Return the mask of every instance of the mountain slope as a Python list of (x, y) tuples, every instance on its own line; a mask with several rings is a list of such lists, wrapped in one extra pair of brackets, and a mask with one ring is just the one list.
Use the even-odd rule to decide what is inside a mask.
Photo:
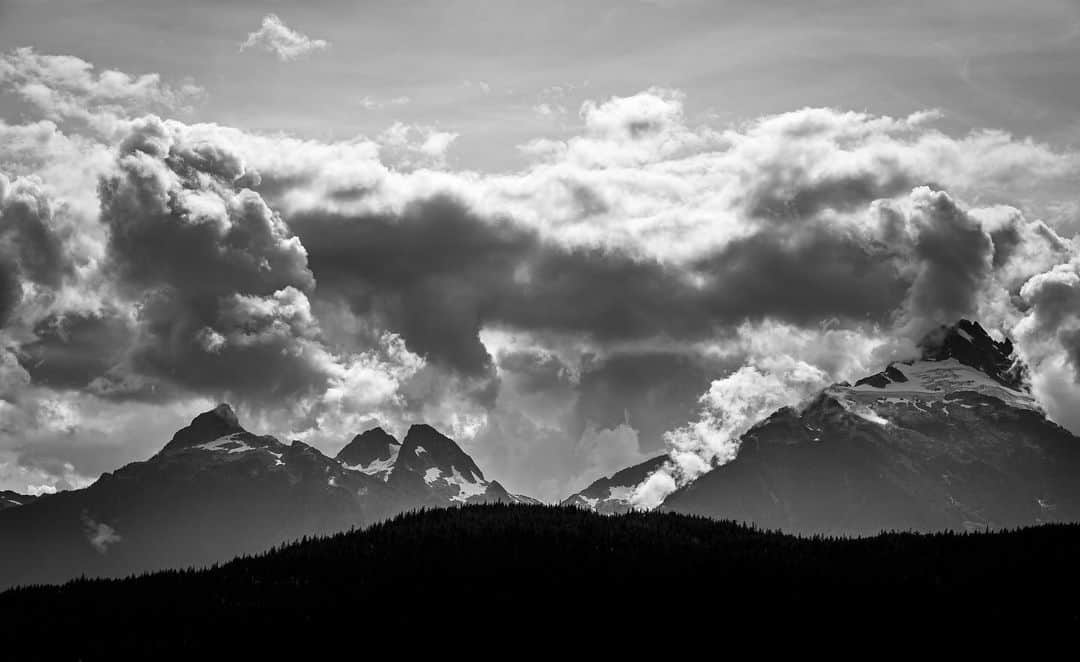
[(25, 495), (12, 491), (5, 490), (0, 492), (0, 510), (21, 506), (33, 502), (37, 497), (30, 495)]
[(400, 450), (401, 443), (391, 435), (387, 433), (380, 427), (376, 427), (358, 435), (335, 456), (338, 461), (343, 463), (348, 469), (387, 479)]
[(662, 505), (663, 510), (751, 522), (761, 526), (803, 533), (871, 534), (885, 529), (940, 530), (1014, 527), (1045, 522), (1080, 521), (1080, 439), (1045, 418), (1022, 384), (1022, 374), (1008, 342), (996, 342), (976, 323), (965, 321), (927, 336), (921, 360), (891, 364), (886, 370), (851, 385), (840, 384), (827, 389), (802, 410), (782, 409), (743, 436), (737, 457), (668, 496)]
[(388, 478), (388, 483), (400, 491), (419, 495), (416, 506), (436, 506), (447, 504), (484, 503), (496, 501), (517, 501), (498, 482), (488, 481), (472, 459), (453, 441), (429, 425), (412, 425), (402, 443), (400, 451)]
[[(720, 522), (660, 513), (638, 513), (606, 517), (574, 508), (487, 505), (413, 513), (369, 529), (301, 543), (202, 572), (168, 572), (122, 581), (89, 581), (0, 593), (0, 649), (19, 660), (23, 649), (38, 655), (45, 641), (52, 656), (67, 659), (139, 658), (230, 659), (313, 657), (315, 650), (350, 654), (387, 641), (446, 648), (507, 643), (507, 651), (551, 641), (565, 647), (565, 636), (543, 636), (548, 626), (606, 648), (641, 647), (653, 640), (671, 652), (670, 632), (705, 632), (721, 623), (731, 637), (798, 636), (799, 644), (842, 635), (845, 646), (865, 633), (894, 638), (899, 630), (918, 640), (938, 634), (969, 643), (972, 634), (1010, 632), (1070, 632), (1080, 615), (1075, 596), (1080, 586), (1080, 527), (1074, 525), (975, 535), (890, 535), (858, 540), (801, 539)], [(666, 609), (677, 596), (678, 614)]]
[[(357, 469), (298, 441), (287, 445), (271, 436), (258, 436), (243, 429), (227, 404), (198, 416), (153, 457), (106, 474), (86, 489), (45, 496), (28, 505), (0, 511), (0, 588), (18, 583), (62, 581), (80, 575), (115, 576), (153, 569), (220, 562), (240, 554), (253, 553), (305, 535), (328, 534), (367, 524), (418, 506), (458, 505), (449, 489), (435, 489), (405, 466), (394, 468), (398, 481)], [(483, 483), (487, 500), (515, 500), (495, 483)], [(465, 456), (454, 461), (461, 466), (473, 462)]]
[(630, 498), (636, 487), (665, 463), (668, 459), (665, 454), (619, 471), (611, 476), (596, 480), (583, 490), (574, 494), (562, 501), (561, 505), (578, 507), (604, 514), (624, 513), (631, 510)]

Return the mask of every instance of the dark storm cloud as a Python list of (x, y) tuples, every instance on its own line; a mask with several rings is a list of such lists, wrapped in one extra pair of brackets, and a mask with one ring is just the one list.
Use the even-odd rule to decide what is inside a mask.
[(1009, 224), (990, 233), (990, 237), (993, 247), (992, 267), (999, 269), (1007, 264), (1024, 241), (1017, 224)]
[[(164, 125), (154, 117), (137, 125), (121, 146), (118, 164), (121, 174), (104, 180), (99, 190), (102, 220), (110, 229), (110, 255), (122, 283), (135, 288), (170, 286), (191, 294), (224, 295), (236, 292), (267, 294), (291, 285), (309, 289), (314, 285), (302, 247), (290, 234), (287, 227), (256, 193), (245, 189), (235, 190), (233, 181), (242, 174), (237, 159), (223, 150), (206, 147), (175, 149)], [(198, 178), (198, 172), (221, 177), (217, 182), (205, 183)]]
[(52, 207), (48, 197), (38, 182), (21, 178), (11, 182), (0, 172), (0, 324), (4, 321), (20, 298), (20, 283), (22, 279), (50, 288), (59, 287), (64, 277), (70, 274), (73, 267), (64, 250), (62, 237), (58, 233), (54, 223)]
[(978, 222), (958, 206), (948, 194), (923, 188), (912, 194), (916, 206), (911, 220), (916, 232), (914, 250), (919, 269), (911, 288), (910, 312), (916, 320), (925, 320), (927, 325), (952, 322), (975, 312), (981, 287), (991, 270), (994, 247), (991, 239)]
[(309, 252), (310, 265), (319, 282), (319, 294), (347, 299), (357, 314), (377, 316), (387, 327), (402, 334), (411, 350), (468, 375), (485, 374), (492, 363), (478, 336), (485, 324), (503, 324), (527, 330), (578, 333), (602, 342), (656, 338), (700, 339), (750, 318), (772, 317), (806, 323), (827, 317), (882, 318), (902, 303), (907, 286), (885, 248), (865, 245), (853, 235), (819, 224), (773, 229), (733, 243), (717, 253), (683, 268), (600, 248), (569, 248), (544, 240), (536, 232), (506, 220), (481, 218), (450, 197), (442, 196), (410, 204), (400, 216), (346, 217), (314, 213), (289, 219)]
[(110, 312), (99, 314), (85, 314), (73, 313), (49, 316), (34, 327), (35, 340), (22, 346), (19, 353), (19, 361), (36, 384), (58, 388), (83, 388), (106, 373), (122, 359), (124, 350), (133, 338), (133, 332), (123, 319)]
[(570, 367), (564, 364), (557, 356), (536, 347), (501, 353), (497, 358), (499, 369), (515, 374), (517, 387), (523, 394), (541, 393), (567, 387), (570, 382)]
[[(110, 229), (109, 264), (120, 289), (141, 303), (138, 314), (139, 335), (129, 355), (127, 369), (200, 392), (262, 401), (326, 389), (328, 360), (318, 340), (319, 330), (304, 293), (315, 287), (303, 246), (257, 193), (241, 187), (247, 175), (240, 159), (227, 150), (205, 144), (190, 146), (175, 143), (167, 127), (154, 117), (138, 122), (121, 146), (117, 163), (119, 174), (100, 183), (101, 219)], [(124, 396), (123, 387), (110, 392)]]
[(5, 325), (13, 309), (21, 297), (20, 286), (15, 265), (0, 256), (0, 329)]
[(377, 315), (391, 329), (402, 334), (411, 349), (471, 376), (489, 372), (490, 358), (477, 337), (488, 310), (497, 305), (518, 263), (537, 250), (538, 237), (507, 222), (486, 223), (446, 196), (411, 204), (399, 218), (387, 217), (350, 218), (314, 216), (291, 219), (309, 254), (310, 263), (319, 280), (320, 293), (340, 295), (348, 301), (357, 313)]
[(583, 371), (578, 388), (579, 395), (568, 431), (576, 439), (591, 425), (600, 428), (614, 428), (626, 422), (637, 431), (642, 449), (658, 449), (662, 447), (663, 433), (684, 424), (695, 416), (698, 398), (714, 377), (733, 366), (720, 366), (701, 357), (675, 353), (649, 352), (634, 354), (619, 354), (603, 360), (591, 362)]
[(143, 338), (131, 357), (136, 373), (157, 377), (198, 392), (225, 398), (264, 403), (326, 389), (327, 376), (320, 345), (314, 342), (316, 335), (313, 320), (302, 311), (297, 311), (288, 299), (302, 296), (297, 290), (287, 290), (267, 299), (246, 299), (239, 295), (216, 302), (203, 298), (186, 298), (175, 291), (159, 291), (145, 300), (140, 316)]
[(815, 181), (808, 180), (805, 174), (779, 168), (761, 173), (764, 177), (748, 194), (746, 207), (749, 215), (764, 218), (791, 219), (812, 218), (826, 210), (841, 212), (850, 212), (863, 207), (873, 200), (891, 198), (909, 191), (919, 184), (910, 174), (894, 164), (883, 164), (878, 170), (851, 174), (825, 177)]
[(845, 231), (811, 223), (765, 232), (734, 242), (721, 253), (705, 261), (701, 266), (710, 279), (710, 296), (703, 304), (717, 316), (735, 322), (747, 319), (759, 320), (768, 317), (804, 324), (834, 316), (854, 320), (884, 321), (902, 304), (910, 284), (899, 270), (894, 249), (888, 246), (867, 242)]

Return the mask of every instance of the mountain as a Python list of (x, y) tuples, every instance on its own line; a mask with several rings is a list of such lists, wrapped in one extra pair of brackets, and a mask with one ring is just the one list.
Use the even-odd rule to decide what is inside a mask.
[(866, 535), (889, 529), (926, 531), (995, 529), (1044, 523), (1080, 521), (1080, 439), (1046, 418), (1024, 385), (1024, 372), (1009, 341), (994, 341), (978, 323), (964, 320), (954, 326), (937, 329), (924, 340), (919, 360), (893, 363), (883, 371), (852, 384), (838, 384), (824, 390), (804, 408), (783, 408), (744, 434), (737, 457), (669, 495), (661, 505), (662, 510), (749, 522), (790, 532)]
[[(319, 652), (349, 654), (387, 642), (407, 642), (411, 649), (471, 646), (472, 631), (482, 631), (483, 645), (508, 650), (566, 645), (565, 635), (542, 635), (549, 627), (606, 650), (640, 651), (651, 643), (672, 652), (672, 632), (705, 632), (721, 623), (730, 640), (762, 641), (764, 636), (805, 644), (828, 636), (846, 647), (865, 636), (873, 646), (896, 639), (898, 628), (915, 641), (962, 641), (966, 647), (984, 640), (1000, 646), (1000, 633), (1069, 633), (1080, 617), (1076, 595), (1080, 587), (1080, 525), (1056, 525), (992, 534), (886, 535), (856, 540), (804, 539), (729, 523), (655, 512), (602, 516), (576, 508), (486, 505), (410, 513), (367, 529), (301, 542), (203, 571), (169, 571), (123, 580), (76, 581), (61, 587), (22, 588), (0, 594), (0, 648), (9, 659), (311, 659)], [(628, 628), (657, 636), (627, 636)], [(663, 610), (677, 598), (678, 614)]]
[(0, 491), (0, 510), (21, 506), (33, 502), (37, 497), (30, 495), (25, 495), (12, 491)]
[(356, 471), (381, 479), (398, 494), (401, 510), (423, 507), (499, 502), (522, 503), (536, 503), (534, 499), (509, 493), (498, 481), (488, 481), (474, 461), (456, 442), (427, 424), (417, 424), (410, 427), (403, 441), (399, 442), (379, 427), (359, 435), (336, 456), (349, 471)]
[(660, 468), (668, 458), (665, 454), (619, 471), (611, 476), (596, 480), (583, 490), (572, 495), (561, 502), (562, 506), (572, 506), (604, 514), (624, 513), (631, 510), (630, 498), (636, 487), (650, 475)]
[[(208, 564), (259, 551), (304, 536), (328, 534), (371, 523), (413, 508), (458, 505), (466, 502), (519, 501), (495, 481), (486, 481), (474, 462), (455, 443), (427, 426), (413, 426), (402, 450), (422, 456), (421, 446), (432, 455), (398, 463), (386, 455), (399, 445), (383, 431), (370, 431), (355, 438), (335, 460), (298, 440), (289, 444), (244, 430), (230, 406), (221, 405), (194, 418), (153, 457), (105, 474), (85, 489), (44, 496), (28, 504), (0, 512), (0, 588), (18, 583), (56, 582), (79, 576), (119, 576), (153, 569)], [(385, 470), (373, 470), (373, 463), (384, 462)]]
[(387, 433), (380, 427), (376, 427), (358, 435), (337, 454), (336, 459), (344, 464), (348, 469), (387, 479), (400, 450), (401, 443), (391, 435)]

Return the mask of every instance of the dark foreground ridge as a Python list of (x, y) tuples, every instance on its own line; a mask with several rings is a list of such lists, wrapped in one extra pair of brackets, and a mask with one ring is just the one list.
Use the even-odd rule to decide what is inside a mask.
[(575, 508), (497, 504), (416, 512), (358, 531), (303, 541), (205, 570), (166, 571), (124, 580), (78, 580), (59, 587), (16, 588), (0, 595), (0, 652), (29, 650), (55, 658), (107, 659), (202, 655), (217, 659), (233, 649), (249, 654), (337, 650), (355, 654), (377, 641), (487, 649), (502, 639), (542, 638), (541, 632), (564, 632), (621, 647), (660, 636), (670, 626), (705, 633), (718, 626), (740, 635), (818, 633), (832, 641), (885, 632), (904, 637), (940, 633), (967, 637), (1005, 627), (1011, 632), (1063, 633), (1080, 623), (1080, 563), (1080, 525), (1050, 525), (1008, 532), (973, 534), (886, 534), (864, 539), (799, 538), (729, 523), (668, 513), (634, 513), (606, 517)]

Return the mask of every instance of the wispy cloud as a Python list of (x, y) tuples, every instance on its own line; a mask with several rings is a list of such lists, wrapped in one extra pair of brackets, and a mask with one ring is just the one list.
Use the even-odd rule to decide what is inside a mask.
[(251, 48), (261, 48), (276, 55), (282, 62), (294, 60), (316, 51), (325, 50), (330, 47), (330, 43), (322, 39), (314, 39), (290, 28), (275, 14), (269, 14), (263, 18), (260, 30), (250, 33), (245, 41), (241, 45), (241, 51)]
[(88, 542), (101, 554), (105, 554), (110, 545), (120, 542), (122, 539), (116, 532), (114, 528), (105, 523), (96, 521), (84, 513), (83, 518), (84, 529)]
[(359, 101), (359, 105), (365, 109), (370, 110), (380, 109), (392, 106), (399, 106), (411, 103), (411, 98), (403, 95), (391, 98), (378, 98), (367, 96), (362, 97)]

